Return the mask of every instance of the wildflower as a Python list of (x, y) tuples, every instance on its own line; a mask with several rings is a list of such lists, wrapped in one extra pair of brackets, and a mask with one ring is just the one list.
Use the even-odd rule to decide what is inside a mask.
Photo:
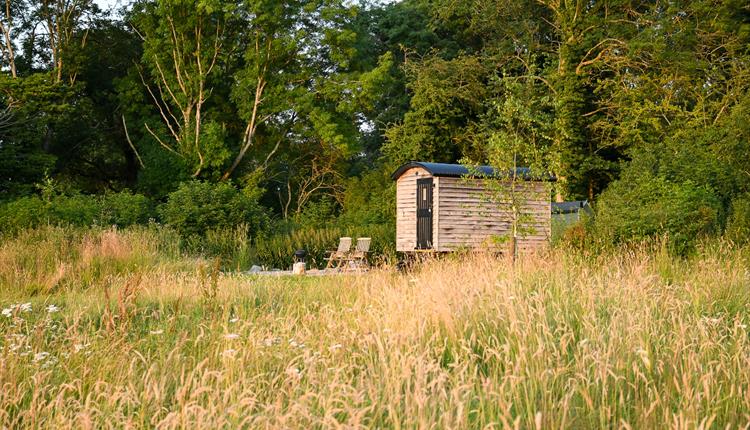
[(89, 343), (83, 344), (82, 344), (79, 343), (74, 345), (74, 351), (77, 353), (85, 349), (90, 345)]
[(228, 349), (224, 351), (223, 351), (221, 355), (225, 357), (233, 357), (236, 353), (237, 351), (234, 349)]
[(2, 313), (2, 315), (8, 318), (10, 318), (12, 317), (13, 307), (9, 307), (11, 308), (4, 308), (1, 313)]
[(225, 339), (232, 340), (237, 339), (240, 337), (239, 334), (233, 333), (229, 333), (225, 335)]
[(59, 311), (59, 307), (53, 304), (49, 304), (46, 309), (47, 313), (54, 313)]
[(238, 322), (239, 320), (239, 318), (235, 317), (232, 318), (228, 321), (233, 324), (234, 323)]
[(329, 351), (335, 351), (343, 347), (342, 346), (341, 344), (334, 344), (329, 347)]
[(48, 360), (43, 363), (41, 367), (44, 369), (48, 368), (56, 364), (58, 360), (54, 356), (50, 356)]
[(286, 369), (285, 373), (289, 376), (297, 379), (301, 378), (301, 372), (298, 368), (294, 367), (290, 367)]
[(31, 303), (25, 303), (18, 306), (21, 312), (31, 312), (32, 310), (32, 308)]
[(46, 359), (50, 356), (49, 352), (43, 352), (40, 352), (34, 355), (33, 361), (36, 362), (42, 361)]
[(297, 347), (298, 345), (298, 344), (295, 340), (291, 339), (289, 341), (289, 345), (292, 347)]
[(163, 334), (164, 331), (160, 329), (158, 330), (154, 330), (150, 331), (150, 334), (153, 335), (158, 335)]

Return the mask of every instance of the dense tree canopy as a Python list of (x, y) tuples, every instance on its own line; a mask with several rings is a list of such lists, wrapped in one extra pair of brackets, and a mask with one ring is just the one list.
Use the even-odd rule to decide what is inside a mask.
[[(617, 0), (594, 2), (579, 0), (412, 0), (355, 4), (340, 0), (134, 0), (118, 11), (102, 11), (90, 0), (5, 0), (0, 22), (0, 200), (7, 201), (38, 193), (45, 177), (55, 180), (63, 190), (93, 194), (130, 189), (160, 202), (184, 181), (227, 182), (251, 195), (279, 218), (299, 217), (307, 211), (354, 222), (387, 222), (382, 203), (392, 191), (386, 172), (406, 160), (527, 165), (558, 177), (556, 198), (588, 198), (601, 206), (613, 224), (625, 206), (641, 204), (638, 195), (690, 196), (690, 205), (716, 212), (710, 230), (721, 230), (740, 197), (750, 191), (750, 122), (750, 6), (742, 0), (657, 1)], [(626, 229), (611, 237), (634, 233)]]

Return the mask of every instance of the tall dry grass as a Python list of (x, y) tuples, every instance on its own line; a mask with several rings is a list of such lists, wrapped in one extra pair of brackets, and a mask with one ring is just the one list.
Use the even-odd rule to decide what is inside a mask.
[[(410, 273), (375, 271), (365, 275), (322, 278), (265, 278), (218, 272), (210, 262), (193, 261), (186, 271), (156, 263), (147, 270), (127, 270), (109, 278), (107, 288), (59, 289), (17, 303), (1, 289), (0, 305), (10, 316), (0, 316), (0, 427), (79, 428), (121, 427), (200, 428), (666, 428), (747, 428), (750, 421), (750, 251), (715, 243), (688, 260), (675, 260), (657, 248), (629, 250), (591, 258), (559, 251), (522, 258), (514, 268), (501, 261), (484, 257), (431, 261)], [(0, 279), (15, 279), (13, 251), (3, 247), (0, 256)], [(35, 274), (39, 278), (54, 272), (54, 265)]]

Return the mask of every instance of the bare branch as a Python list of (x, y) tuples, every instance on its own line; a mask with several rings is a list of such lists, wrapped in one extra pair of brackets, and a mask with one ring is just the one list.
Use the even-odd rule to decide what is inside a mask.
[(130, 138), (124, 114), (120, 117), (122, 117), (122, 121), (126, 137), (126, 139), (130, 147), (134, 153), (139, 162), (139, 163), (142, 168), (146, 168), (138, 152), (132, 142)]

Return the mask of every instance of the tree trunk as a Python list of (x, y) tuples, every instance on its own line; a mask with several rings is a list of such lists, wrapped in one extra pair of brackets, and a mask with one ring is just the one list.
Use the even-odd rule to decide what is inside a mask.
[(5, 41), (6, 50), (8, 54), (9, 67), (13, 78), (17, 78), (17, 74), (15, 62), (15, 53), (12, 38), (11, 40), (12, 22), (12, 17), (10, 9), (11, 0), (6, 0), (5, 16), (7, 24), (6, 26), (0, 21), (0, 31), (2, 31)]

